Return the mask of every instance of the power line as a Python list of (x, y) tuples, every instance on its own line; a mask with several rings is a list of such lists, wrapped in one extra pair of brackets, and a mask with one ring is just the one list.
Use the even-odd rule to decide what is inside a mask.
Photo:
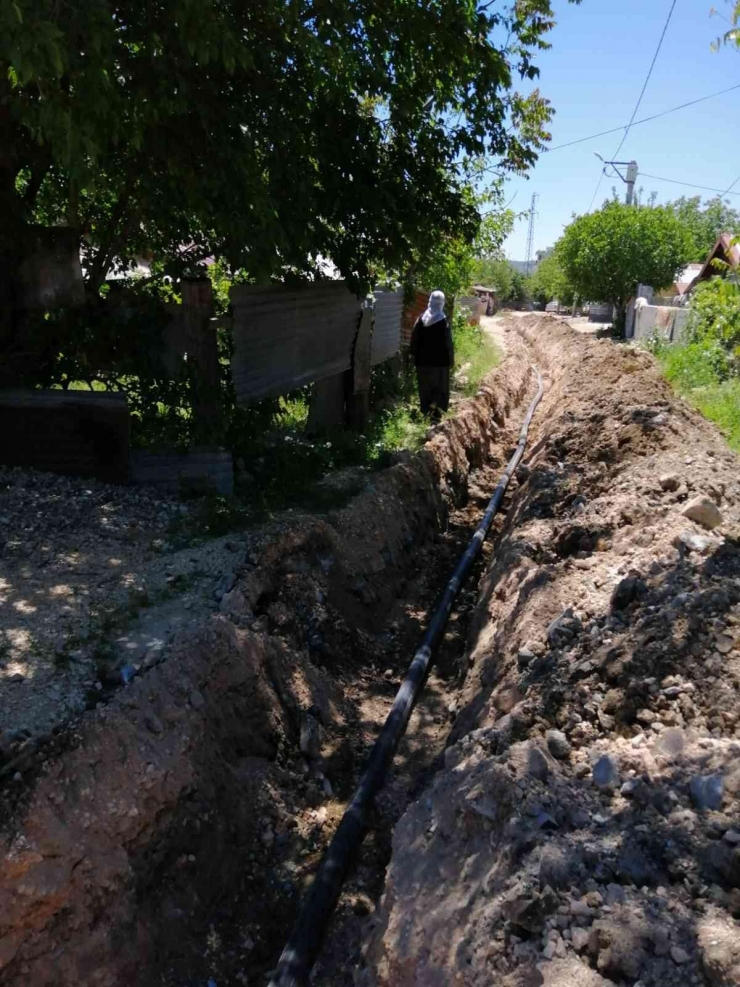
[(637, 114), (651, 77), (661, 49), (674, 11), (678, 0), (673, 0), (657, 47), (646, 78), (631, 118), (618, 148), (612, 158), (616, 159), (623, 146), (626, 141)]
[[(689, 107), (693, 106), (718, 96), (740, 89), (740, 83), (728, 88), (691, 101), (639, 120), (633, 121), (632, 127), (653, 121), (659, 118)], [(626, 129), (628, 125), (623, 125), (582, 138), (558, 145), (546, 149), (547, 153), (566, 148), (586, 142), (596, 138), (606, 136)]]
[(606, 171), (606, 166), (601, 171), (597, 185), (588, 208), (587, 213), (590, 213), (592, 207), (597, 196)]
[(740, 177), (725, 191), (717, 188), (694, 184), (652, 175), (640, 171), (640, 176), (651, 179), (678, 185), (715, 192), (722, 196), (730, 194), (736, 196), (740, 196), (740, 192), (733, 192), (732, 189), (737, 182), (740, 181)]
[[(627, 126), (617, 149), (611, 157), (612, 160), (616, 160), (629, 134), (630, 130), (633, 125), (656, 63), (672, 17), (677, 1), (673, 0), (660, 38), (647, 75), (630, 120)], [(589, 207), (589, 214), (596, 198), (604, 176), (606, 172), (606, 164), (602, 169), (601, 174)]]

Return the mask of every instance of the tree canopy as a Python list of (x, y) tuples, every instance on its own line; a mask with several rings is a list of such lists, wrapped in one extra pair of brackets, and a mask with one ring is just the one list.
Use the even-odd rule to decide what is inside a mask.
[(571, 305), (574, 300), (574, 290), (564, 271), (556, 247), (554, 251), (540, 261), (530, 281), (530, 290), (533, 298), (545, 305), (556, 299), (563, 305)]
[(553, 24), (550, 0), (521, 0), (506, 7), (470, 0), (266, 0), (254, 4), (233, 0), (67, 0), (9, 0), (0, 6), (0, 204), (5, 222), (6, 252), (21, 226), (32, 223), (77, 227), (87, 247), (86, 268), (95, 287), (115, 263), (149, 252), (185, 266), (217, 254), (260, 280), (290, 269), (307, 273), (319, 255), (330, 256), (345, 276), (364, 278), (374, 262), (401, 267), (420, 249), (431, 228), (472, 241), (480, 218), (468, 191), (467, 162), (487, 155), (501, 173), (526, 171), (543, 145), (551, 109), (537, 90), (526, 97), (516, 90), (516, 75), (532, 81), (538, 73), (534, 60)]
[(489, 263), (495, 258), (501, 257), (504, 240), (514, 229), (515, 213), (503, 207), (502, 189), (500, 185), (486, 195), (489, 209), (483, 216), (475, 239), (471, 242), (463, 236), (447, 236), (436, 234), (434, 243), (429, 243), (420, 253), (419, 259), (411, 270), (413, 282), (431, 290), (440, 289), (449, 297), (466, 292), (476, 279), (480, 258), (487, 258)]
[(557, 254), (564, 273), (578, 295), (590, 301), (612, 304), (623, 314), (626, 303), (635, 293), (638, 283), (650, 285), (657, 290), (670, 286), (692, 255), (693, 245), (691, 234), (669, 207), (631, 206), (612, 201), (606, 203), (599, 211), (576, 218), (566, 230), (557, 247)]
[(692, 247), (691, 262), (704, 262), (722, 232), (740, 233), (740, 211), (732, 208), (720, 197), (716, 197), (702, 204), (702, 199), (698, 196), (688, 198), (684, 197), (666, 204), (688, 230), (692, 239)]
[(511, 296), (514, 283), (513, 279), (514, 269), (506, 258), (478, 258), (474, 264), (473, 275), (476, 282), (484, 286), (496, 289), (499, 299), (506, 302)]
[[(740, 0), (726, 0), (726, 3), (732, 7), (729, 17), (730, 28), (719, 37), (713, 46), (716, 50), (725, 45), (732, 45), (740, 50)], [(715, 14), (720, 13), (713, 7), (710, 13)]]

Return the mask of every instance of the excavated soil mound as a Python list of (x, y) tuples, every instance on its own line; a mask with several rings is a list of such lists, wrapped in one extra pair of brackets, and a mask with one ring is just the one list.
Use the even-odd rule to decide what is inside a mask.
[[(0, 984), (41, 986), (192, 985), (259, 982), (279, 951), (304, 884), (348, 793), (429, 609), (459, 547), (467, 503), (475, 506), (474, 474), (499, 468), (510, 448), (509, 418), (518, 428), (519, 408), (534, 389), (531, 369), (515, 344), (508, 359), (454, 418), (439, 426), (423, 450), (378, 476), (347, 508), (326, 517), (290, 515), (229, 545), (229, 584), (217, 614), (195, 620), (158, 664), (142, 666), (127, 686), (101, 689), (97, 706), (52, 735), (32, 738), (10, 751), (1, 767)], [(447, 736), (449, 715), (429, 715), (437, 735)]]
[(470, 670), (444, 768), (396, 826), (384, 898), (368, 929), (369, 943), (355, 981), (370, 987), (485, 987), (562, 987), (740, 985), (740, 727), (740, 582), (738, 458), (728, 450), (717, 430), (672, 394), (651, 357), (632, 348), (583, 338), (554, 318), (526, 317), (518, 329), (549, 382), (517, 496), (484, 583), (469, 641)]

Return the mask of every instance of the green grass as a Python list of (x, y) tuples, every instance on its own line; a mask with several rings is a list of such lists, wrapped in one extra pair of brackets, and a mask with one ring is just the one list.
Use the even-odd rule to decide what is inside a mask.
[(453, 330), (457, 379), (454, 386), (457, 391), (468, 397), (476, 394), (483, 377), (501, 363), (501, 352), (492, 339), (478, 326), (472, 326), (467, 323), (464, 317), (456, 313), (453, 319)]
[(692, 343), (684, 346), (659, 345), (653, 348), (665, 375), (675, 389), (707, 418), (717, 424), (725, 435), (730, 446), (740, 452), (740, 378), (729, 375), (729, 365), (726, 352), (719, 345), (704, 343)]

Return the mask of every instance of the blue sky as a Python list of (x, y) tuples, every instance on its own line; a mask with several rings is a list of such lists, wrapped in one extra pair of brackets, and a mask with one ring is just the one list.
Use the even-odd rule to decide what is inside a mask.
[[(551, 128), (553, 146), (629, 122), (671, 5), (671, 0), (583, 0), (581, 7), (554, 0), (558, 23), (549, 36), (553, 48), (539, 56), (540, 78), (537, 85), (557, 110)], [(618, 159), (638, 161), (641, 171), (657, 176), (724, 189), (740, 174), (740, 90), (632, 129)], [(679, 0), (637, 118), (647, 116), (740, 82), (740, 53), (730, 48), (714, 54), (709, 47), (725, 25), (719, 18), (708, 16), (713, 5), (726, 14), (725, 0)], [(541, 250), (554, 244), (573, 214), (587, 212), (602, 168), (594, 152), (610, 160), (622, 137), (616, 134), (543, 155), (527, 179), (515, 178), (507, 182), (507, 198), (514, 196), (512, 209), (527, 210), (533, 192), (539, 193), (534, 247)], [(646, 194), (656, 190), (659, 203), (685, 195), (712, 195), (646, 178), (637, 181)], [(505, 246), (507, 257), (524, 260), (528, 222), (520, 221)], [(595, 207), (610, 193), (615, 180), (604, 179)], [(740, 209), (740, 196), (728, 197)]]

